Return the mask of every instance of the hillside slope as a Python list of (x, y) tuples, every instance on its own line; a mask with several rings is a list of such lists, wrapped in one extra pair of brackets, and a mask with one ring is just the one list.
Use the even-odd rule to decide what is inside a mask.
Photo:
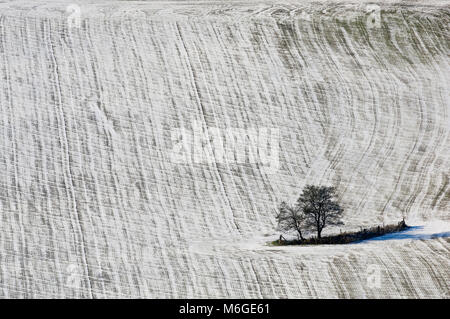
[[(236, 2), (229, 5), (201, 2), (104, 2), (80, 4), (80, 19), (69, 20), (77, 10), (62, 2), (34, 2), (0, 3), (0, 208), (0, 297), (20, 298), (29, 297), (257, 297), (448, 297), (450, 277), (449, 237), (377, 241), (338, 247), (268, 247), (263, 244), (276, 236), (273, 209), (281, 200), (293, 201), (306, 183), (336, 185), (345, 210), (344, 230), (397, 221), (404, 217), (411, 224), (441, 223), (440, 233), (450, 232), (450, 99), (449, 36), (450, 8), (438, 2), (421, 6), (418, 2), (386, 3), (368, 13), (367, 4), (307, 3)], [(191, 154), (187, 160), (174, 160), (180, 127), (190, 131), (198, 128), (241, 129), (241, 136), (266, 129), (275, 133), (270, 162), (239, 163), (235, 158), (205, 162)], [(379, 283), (367, 281), (375, 268), (382, 275)]]

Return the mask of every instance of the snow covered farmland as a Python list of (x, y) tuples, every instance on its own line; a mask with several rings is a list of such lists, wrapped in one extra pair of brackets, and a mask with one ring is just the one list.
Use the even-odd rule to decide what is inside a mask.
[[(296, 1), (278, 5), (267, 1), (212, 2), (44, 1), (2, 1), (0, 9), (0, 298), (60, 297), (99, 298), (110, 297), (247, 297), (449, 297), (450, 229), (450, 129), (449, 6), (443, 1), (420, 1), (384, 2), (374, 7), (363, 1), (348, 3)], [(399, 221), (404, 215), (409, 224), (418, 225), (411, 233), (352, 245), (312, 247), (268, 247), (264, 243), (276, 237), (273, 209), (281, 200), (293, 201), (306, 183), (336, 185), (345, 210), (345, 230)], [(277, 170), (264, 170), (259, 163), (241, 163), (231, 159), (211, 162), (174, 161), (174, 133), (181, 128), (192, 130), (195, 122), (203, 128), (258, 130), (266, 128), (279, 129)]]

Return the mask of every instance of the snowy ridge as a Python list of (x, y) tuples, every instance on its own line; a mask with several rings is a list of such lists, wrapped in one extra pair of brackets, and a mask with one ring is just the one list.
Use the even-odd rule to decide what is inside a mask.
[[(282, 200), (293, 201), (306, 183), (335, 184), (346, 211), (344, 230), (399, 221), (403, 216), (410, 225), (443, 224), (436, 234), (450, 232), (450, 128), (449, 7), (442, 3), (382, 3), (380, 25), (369, 27), (365, 3), (287, 3), (275, 6), (267, 2), (235, 2), (231, 4), (184, 2), (167, 4), (156, 2), (82, 2), (80, 24), (68, 25), (67, 2), (31, 2), (0, 3), (0, 208), (0, 297), (236, 297), (449, 297), (450, 259), (448, 235), (424, 240), (386, 240), (335, 247), (268, 247), (264, 243), (275, 238), (273, 208)], [(218, 163), (174, 163), (172, 132), (179, 127), (190, 129), (197, 121), (205, 127), (228, 128), (280, 128), (279, 169), (272, 175), (254, 164)], [(382, 276), (378, 286), (368, 282), (368, 269), (372, 264)]]

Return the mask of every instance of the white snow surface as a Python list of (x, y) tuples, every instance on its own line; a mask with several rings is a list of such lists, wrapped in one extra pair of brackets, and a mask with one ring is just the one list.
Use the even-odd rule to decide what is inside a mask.
[[(381, 26), (368, 28), (367, 1), (324, 1), (316, 2), (234, 1), (229, 3), (205, 1), (156, 2), (148, 1), (2, 1), (0, 11), (0, 297), (7, 298), (325, 298), (448, 298), (450, 277), (450, 103), (449, 33), (450, 9), (446, 1), (380, 1)], [(305, 184), (335, 185), (345, 210), (343, 231), (399, 222), (404, 216), (413, 229), (350, 245), (303, 247), (272, 247), (266, 243), (277, 238), (273, 209), (281, 200), (294, 201)], [(190, 129), (195, 121), (206, 127), (252, 129), (279, 128), (279, 170), (269, 173), (253, 163), (174, 163), (171, 133), (178, 128)], [(67, 6), (76, 3), (81, 8), (80, 25), (69, 25)], [(373, 268), (382, 276), (375, 286), (371, 280)], [(326, 228), (325, 233), (340, 232), (339, 228)]]

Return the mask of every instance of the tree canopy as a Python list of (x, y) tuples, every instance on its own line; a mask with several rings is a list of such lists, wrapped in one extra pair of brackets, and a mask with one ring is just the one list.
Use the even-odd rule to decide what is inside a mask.
[(320, 239), (322, 231), (327, 225), (343, 225), (341, 220), (343, 212), (342, 208), (336, 200), (336, 190), (334, 187), (307, 185), (303, 190), (294, 206), (292, 206), (285, 202), (281, 203), (278, 208), (276, 217), (279, 229), (285, 231), (295, 230), (299, 239), (303, 240), (302, 229), (316, 231), (318, 240)]

